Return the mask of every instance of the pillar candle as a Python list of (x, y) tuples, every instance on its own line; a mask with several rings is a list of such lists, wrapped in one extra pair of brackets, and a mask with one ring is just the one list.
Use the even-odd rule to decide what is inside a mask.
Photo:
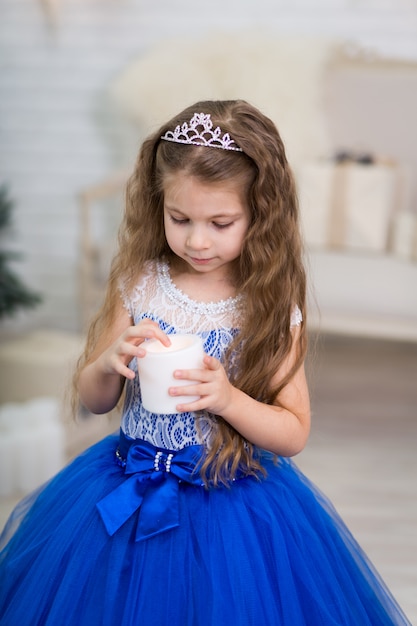
[(169, 386), (177, 386), (192, 385), (194, 381), (174, 379), (173, 374), (176, 369), (203, 369), (204, 350), (201, 338), (196, 335), (170, 335), (171, 345), (167, 347), (157, 340), (149, 340), (141, 345), (146, 351), (146, 356), (137, 359), (143, 407), (152, 413), (165, 414), (172, 414), (177, 412), (176, 407), (179, 403), (192, 402), (198, 399), (198, 396), (181, 396), (171, 397), (168, 393)]

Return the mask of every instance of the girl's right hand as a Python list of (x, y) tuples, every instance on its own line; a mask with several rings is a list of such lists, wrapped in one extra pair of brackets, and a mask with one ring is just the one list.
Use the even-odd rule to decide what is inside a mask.
[(96, 360), (96, 364), (104, 375), (112, 374), (116, 374), (132, 380), (135, 376), (135, 372), (127, 367), (133, 357), (138, 357), (140, 358), (146, 356), (146, 351), (139, 346), (146, 340), (154, 338), (160, 341), (163, 345), (168, 347), (171, 343), (169, 337), (162, 331), (157, 323), (148, 319), (144, 319), (138, 324), (127, 328)]

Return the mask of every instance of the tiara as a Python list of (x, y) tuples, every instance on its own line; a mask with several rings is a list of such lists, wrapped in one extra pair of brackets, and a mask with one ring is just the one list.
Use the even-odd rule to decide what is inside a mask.
[[(177, 126), (174, 131), (167, 131), (160, 139), (177, 143), (190, 144), (242, 152), (242, 150), (233, 140), (227, 132), (221, 136), (223, 131), (218, 126), (212, 131), (213, 125), (209, 114), (199, 113), (195, 113), (188, 124), (187, 122)], [(197, 129), (202, 126), (200, 133)]]

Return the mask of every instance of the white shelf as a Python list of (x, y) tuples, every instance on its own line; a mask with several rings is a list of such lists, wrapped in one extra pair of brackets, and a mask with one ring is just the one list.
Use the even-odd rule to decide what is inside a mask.
[(417, 263), (386, 255), (312, 250), (308, 256), (308, 260), (311, 289), (309, 327), (313, 330), (318, 329), (322, 332), (327, 332), (404, 340), (417, 341)]

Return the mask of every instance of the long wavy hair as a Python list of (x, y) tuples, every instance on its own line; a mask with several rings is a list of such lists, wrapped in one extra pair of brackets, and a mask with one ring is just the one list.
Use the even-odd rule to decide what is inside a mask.
[[(179, 171), (206, 183), (236, 183), (249, 210), (250, 221), (233, 281), (237, 292), (243, 295), (244, 312), (240, 330), (226, 356), (226, 368), (233, 352), (238, 367), (229, 368), (231, 382), (250, 396), (266, 403), (277, 403), (277, 396), (303, 362), (306, 351), (306, 324), (302, 326), (297, 348), (297, 357), (290, 372), (273, 387), (270, 381), (292, 349), (291, 315), (295, 305), (299, 307), (306, 322), (306, 282), (299, 224), (297, 196), (293, 175), (286, 158), (284, 146), (275, 124), (252, 105), (242, 100), (230, 101), (201, 101), (187, 108), (165, 124), (143, 143), (132, 174), (127, 184), (125, 213), (119, 232), (119, 250), (113, 261), (103, 306), (90, 327), (84, 353), (79, 364), (78, 373), (91, 356), (99, 336), (111, 327), (119, 298), (118, 285), (121, 278), (132, 287), (148, 262), (157, 259), (171, 260), (174, 256), (166, 241), (163, 216), (164, 194), (164, 180)], [(253, 445), (218, 415), (218, 427), (201, 467), (201, 472), (205, 480), (215, 484), (226, 483), (240, 470), (256, 475), (262, 470)], [(222, 133), (229, 133), (242, 152), (173, 143), (160, 139), (166, 132), (190, 120), (194, 113), (209, 113), (214, 127), (220, 126)]]

